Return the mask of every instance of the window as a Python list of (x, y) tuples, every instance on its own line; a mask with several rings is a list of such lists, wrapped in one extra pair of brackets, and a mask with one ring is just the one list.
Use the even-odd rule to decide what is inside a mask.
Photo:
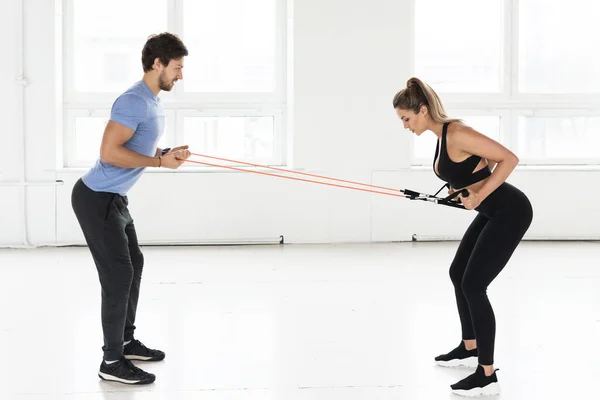
[[(171, 92), (161, 92), (159, 96), (167, 114), (167, 126), (159, 146), (168, 148), (187, 143), (193, 152), (260, 164), (285, 165), (285, 96), (285, 0), (136, 0), (120, 1), (64, 0), (63, 83), (65, 167), (89, 167), (96, 161), (103, 131), (109, 117), (112, 104), (117, 96), (142, 77), (141, 51), (149, 34), (167, 31), (179, 34), (189, 51), (183, 71), (184, 79), (176, 84)], [(187, 163), (184, 167), (199, 167), (195, 164)], [(110, 29), (105, 23), (110, 20)]]
[[(120, 93), (135, 81), (140, 79), (142, 73), (140, 57), (142, 48), (149, 34), (168, 30), (168, 2), (164, 0), (105, 0), (101, 1), (83, 0), (70, 0), (66, 10), (67, 49), (64, 53), (69, 57), (65, 63), (67, 75), (65, 80), (71, 96), (95, 93)], [(143, 18), (139, 17), (143, 9)], [(106, 25), (110, 20), (110, 26)]]
[(197, 55), (190, 58), (186, 69), (194, 71), (184, 83), (186, 90), (191, 92), (268, 93), (276, 91), (276, 5), (276, 0), (183, 0), (185, 12), (183, 22), (184, 35), (189, 43), (189, 47), (196, 50)]
[(502, 88), (501, 70), (503, 33), (502, 24), (502, 0), (457, 0), (453, 1), (433, 0), (416, 0), (415, 20), (415, 47), (416, 51), (415, 64), (417, 75), (439, 92), (499, 92)]
[[(281, 130), (282, 114), (274, 111), (263, 112), (236, 110), (237, 111), (217, 112), (210, 111), (198, 112), (181, 112), (180, 117), (183, 134), (183, 141), (198, 153), (209, 155), (219, 154), (220, 157), (259, 164), (264, 164), (273, 159), (281, 159), (282, 144), (279, 138), (275, 136), (274, 132)], [(218, 161), (222, 164), (231, 165), (231, 162)], [(214, 161), (204, 159), (200, 161), (212, 162)]]
[[(594, 17), (600, 13), (600, 3), (589, 0), (574, 0), (567, 3), (549, 3), (543, 0), (461, 0), (450, 2), (442, 0), (415, 0), (414, 73), (437, 91), (451, 116), (464, 119), (466, 123), (504, 144), (518, 155), (523, 165), (573, 165), (600, 164), (600, 152), (594, 151), (599, 145), (598, 135), (594, 135), (600, 120), (600, 79), (595, 72), (600, 68), (600, 57), (592, 50), (600, 46), (600, 25), (595, 23)], [(435, 151), (435, 137), (428, 138), (424, 136), (414, 139), (412, 165), (430, 165)], [(570, 26), (568, 30), (556, 29), (560, 26)]]
[[(600, 93), (600, 77), (597, 72), (600, 68), (600, 54), (594, 50), (600, 48), (600, 26), (597, 20), (600, 13), (600, 2), (588, 0), (571, 0), (567, 2), (556, 2), (551, 4), (543, 0), (519, 0), (518, 40), (519, 70), (519, 91), (525, 93)], [(560, 29), (565, 26), (569, 29)]]
[(517, 135), (516, 151), (524, 157), (533, 160), (538, 160), (541, 164), (545, 160), (550, 160), (556, 163), (575, 158), (586, 160), (591, 163), (598, 158), (600, 143), (600, 115), (584, 115), (578, 110), (558, 112), (554, 111), (536, 112), (517, 112), (518, 127), (516, 131)]

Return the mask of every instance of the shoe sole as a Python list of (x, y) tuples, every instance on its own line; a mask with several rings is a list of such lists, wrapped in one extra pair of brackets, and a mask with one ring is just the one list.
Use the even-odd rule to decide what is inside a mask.
[(482, 388), (475, 388), (468, 390), (452, 390), (453, 393), (460, 396), (469, 397), (486, 396), (490, 396), (500, 394), (500, 388), (498, 383), (494, 382)]
[(434, 361), (439, 366), (450, 368), (461, 367), (476, 368), (478, 364), (478, 358), (473, 356), (463, 359), (455, 359), (447, 361)]
[(119, 378), (115, 376), (101, 372), (99, 372), (98, 375), (102, 380), (109, 381), (119, 382), (120, 383), (134, 385), (150, 384), (155, 381), (155, 377), (153, 376), (148, 378), (144, 380), (130, 380)]
[(125, 358), (129, 360), (144, 361), (161, 361), (165, 358), (163, 357), (147, 357), (135, 355), (124, 355)]

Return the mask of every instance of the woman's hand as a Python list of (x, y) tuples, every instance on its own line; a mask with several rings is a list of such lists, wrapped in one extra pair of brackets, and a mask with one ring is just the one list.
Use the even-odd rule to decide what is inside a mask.
[(468, 196), (463, 196), (463, 194), (462, 193), (458, 195), (459, 198), (466, 209), (471, 210), (475, 209), (476, 208), (481, 204), (481, 200), (479, 194), (468, 189), (464, 189), (468, 191)]

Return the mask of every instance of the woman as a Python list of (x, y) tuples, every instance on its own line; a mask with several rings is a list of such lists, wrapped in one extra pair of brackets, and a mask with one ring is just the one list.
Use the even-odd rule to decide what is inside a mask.
[(414, 76), (407, 81), (406, 88), (394, 95), (393, 106), (405, 127), (418, 136), (427, 131), (433, 132), (438, 138), (433, 165), (434, 173), (441, 179), (449, 183), (450, 193), (467, 189), (469, 196), (458, 195), (459, 199), (468, 210), (476, 210), (478, 214), (468, 228), (461, 241), (450, 267), (450, 277), (454, 286), (462, 332), (462, 340), (457, 348), (435, 358), (438, 364), (450, 366), (467, 365), (470, 359), (478, 362), (475, 373), (450, 386), (455, 393), (469, 396), (484, 394), (492, 395), (500, 392), (494, 366), (495, 317), (486, 293), (488, 286), (505, 266), (531, 224), (533, 213), (532, 207), (525, 194), (505, 181), (519, 162), (518, 157), (505, 147), (456, 119), (449, 119), (440, 99), (433, 89)]

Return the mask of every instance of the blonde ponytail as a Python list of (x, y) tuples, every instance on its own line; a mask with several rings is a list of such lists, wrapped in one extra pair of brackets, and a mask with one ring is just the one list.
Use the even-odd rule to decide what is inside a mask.
[(419, 78), (413, 77), (406, 82), (406, 88), (396, 93), (393, 99), (393, 105), (394, 109), (402, 109), (411, 110), (416, 113), (420, 113), (420, 107), (423, 105), (427, 106), (430, 118), (434, 121), (439, 123), (443, 123), (461, 120), (457, 119), (449, 118), (441, 101), (438, 95), (430, 86), (423, 82)]

